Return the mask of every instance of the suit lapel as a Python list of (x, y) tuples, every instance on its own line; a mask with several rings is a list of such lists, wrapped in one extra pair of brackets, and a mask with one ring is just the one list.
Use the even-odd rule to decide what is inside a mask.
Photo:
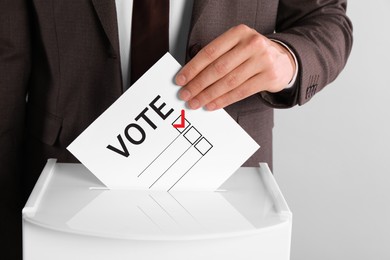
[(191, 31), (194, 26), (195, 26), (199, 19), (204, 9), (209, 2), (211, 0), (194, 0), (193, 7), (192, 16), (191, 27)]
[(92, 0), (93, 5), (101, 23), (104, 30), (116, 55), (120, 56), (119, 55), (119, 44), (118, 29), (115, 2), (114, 0)]

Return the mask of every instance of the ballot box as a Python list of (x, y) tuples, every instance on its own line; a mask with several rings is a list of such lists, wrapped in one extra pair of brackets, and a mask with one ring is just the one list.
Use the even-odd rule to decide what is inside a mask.
[(58, 163), (54, 160), (49, 160), (40, 177), (23, 210), (23, 254), (25, 260), (115, 259), (160, 260), (188, 260), (211, 259), (215, 260), (246, 259), (288, 260), (290, 255), (292, 215), (267, 164), (261, 164), (257, 167), (239, 169), (216, 191), (177, 191), (173, 192), (119, 189), (108, 189), (89, 171), (82, 164), (68, 164)]

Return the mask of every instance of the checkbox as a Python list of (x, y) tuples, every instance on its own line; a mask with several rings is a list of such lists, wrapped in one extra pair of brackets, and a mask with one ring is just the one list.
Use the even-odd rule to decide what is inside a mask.
[[(185, 117), (185, 126), (182, 128), (174, 128), (181, 133), (185, 132), (191, 124)], [(181, 124), (181, 115), (171, 124), (173, 125), (177, 124)]]
[(196, 149), (204, 156), (213, 146), (206, 138), (202, 137), (202, 138), (195, 146)]
[(185, 134), (184, 132), (184, 137), (192, 144), (193, 144), (202, 136), (196, 128), (192, 126)]

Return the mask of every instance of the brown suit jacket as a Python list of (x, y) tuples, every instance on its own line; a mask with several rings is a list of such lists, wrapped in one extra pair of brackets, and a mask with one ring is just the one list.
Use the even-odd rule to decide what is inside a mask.
[[(1, 214), (6, 220), (1, 222), (1, 241), (8, 241), (1, 246), (3, 252), (15, 253), (14, 247), (19, 235), (15, 230), (20, 222), (20, 204), (15, 203), (23, 190), (26, 199), (48, 158), (57, 158), (61, 161), (76, 161), (65, 148), (97, 117), (122, 94), (121, 70), (115, 0), (1, 0), (0, 5), (0, 193)], [(273, 107), (283, 108), (305, 103), (337, 76), (345, 64), (352, 45), (352, 26), (345, 14), (346, 0), (305, 1), (301, 0), (194, 0), (192, 23), (188, 40), (187, 58), (191, 59), (203, 46), (231, 27), (240, 24), (245, 24), (272, 38), (283, 41), (296, 53), (299, 65), (299, 75), (294, 88), (276, 94), (260, 93), (230, 106), (225, 109), (262, 147), (245, 165), (254, 165), (261, 160), (272, 164), (272, 145)], [(18, 258), (14, 255), (10, 255), (12, 260)]]

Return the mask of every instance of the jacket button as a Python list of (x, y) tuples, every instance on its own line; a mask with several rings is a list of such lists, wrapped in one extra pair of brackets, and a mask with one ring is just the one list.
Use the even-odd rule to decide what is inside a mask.
[(202, 48), (202, 46), (198, 43), (193, 44), (189, 49), (189, 52), (188, 52), (191, 59), (196, 56), (196, 55)]

